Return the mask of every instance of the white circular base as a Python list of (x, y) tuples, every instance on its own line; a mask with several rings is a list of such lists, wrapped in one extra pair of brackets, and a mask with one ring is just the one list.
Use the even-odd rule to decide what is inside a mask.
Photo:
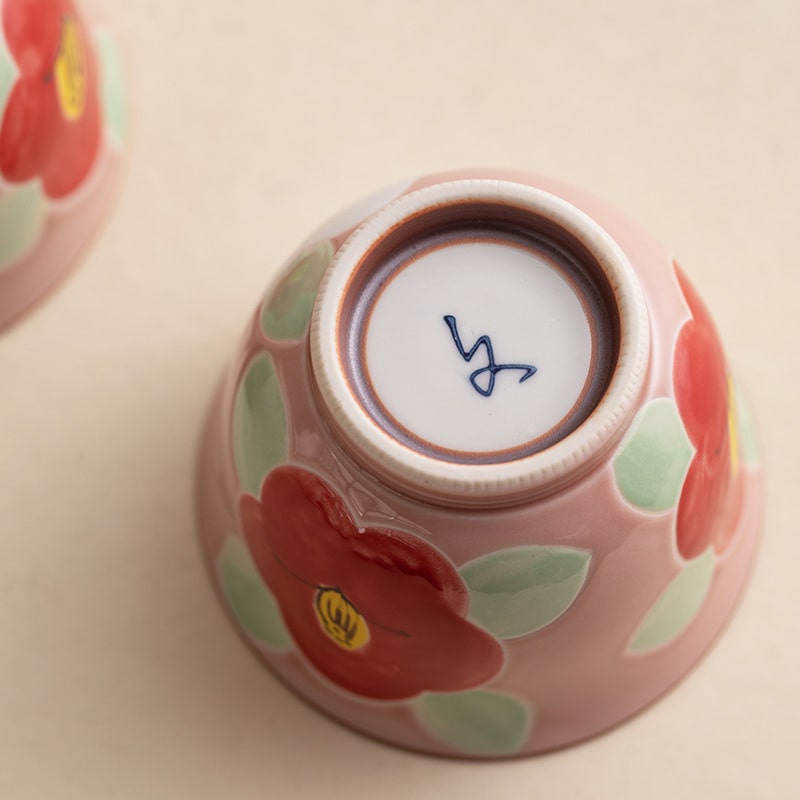
[(510, 242), (479, 240), (474, 236), (426, 250), (394, 273), (374, 301), (366, 327), (364, 367), (375, 398), (394, 421), (412, 437), (441, 449), (485, 455), (526, 446), (558, 425), (573, 409), (585, 388), (592, 359), (592, 335), (586, 309), (558, 263), (546, 255)]

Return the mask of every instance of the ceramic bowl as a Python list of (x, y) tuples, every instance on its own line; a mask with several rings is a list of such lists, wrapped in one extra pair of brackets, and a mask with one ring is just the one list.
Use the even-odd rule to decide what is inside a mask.
[(474, 758), (531, 754), (583, 740), (636, 713), (679, 680), (714, 640), (737, 602), (757, 544), (761, 487), (752, 423), (705, 306), (673, 256), (631, 221), (594, 197), (555, 181), (512, 172), (482, 170), (427, 176), (387, 190), (343, 213), (311, 235), (290, 258), (249, 322), (210, 412), (199, 463), (198, 502), (200, 529), (214, 578), (232, 618), (264, 662), (300, 695), (347, 725), (391, 743), (432, 753)]
[(99, 226), (111, 202), (121, 176), (125, 149), (125, 111), (117, 53), (106, 26), (83, 13), (72, 0), (0, 0), (0, 328), (10, 322), (45, 294), (71, 266)]

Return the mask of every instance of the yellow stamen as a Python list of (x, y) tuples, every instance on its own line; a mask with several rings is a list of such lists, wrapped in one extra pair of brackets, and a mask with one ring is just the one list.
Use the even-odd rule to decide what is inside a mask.
[(75, 123), (82, 115), (86, 105), (88, 90), (87, 62), (78, 21), (73, 16), (66, 16), (62, 19), (61, 36), (58, 53), (53, 70), (57, 96), (62, 113), (66, 120)]
[(349, 650), (356, 650), (366, 645), (370, 638), (369, 629), (364, 619), (339, 590), (332, 588), (321, 588), (316, 597), (315, 606), (318, 619), (324, 632), (338, 645)]

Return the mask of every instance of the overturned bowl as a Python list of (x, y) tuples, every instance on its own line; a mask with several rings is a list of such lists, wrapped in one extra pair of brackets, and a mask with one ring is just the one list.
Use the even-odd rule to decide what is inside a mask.
[(85, 15), (72, 0), (0, 0), (0, 328), (11, 322), (43, 296), (68, 271), (105, 218), (124, 172), (126, 120), (119, 59), (107, 26), (96, 18)]
[(438, 754), (481, 758), (529, 754), (567, 745), (607, 729), (651, 703), (684, 675), (717, 636), (741, 594), (757, 542), (762, 492), (753, 427), (706, 308), (671, 255), (632, 222), (592, 196), (554, 181), (513, 172), (483, 170), (433, 175), (391, 188), (342, 213), (303, 243), (262, 300), (222, 382), (205, 429), (198, 471), (198, 519), (212, 573), (231, 616), (262, 659), (297, 692), (342, 722), (393, 744)]

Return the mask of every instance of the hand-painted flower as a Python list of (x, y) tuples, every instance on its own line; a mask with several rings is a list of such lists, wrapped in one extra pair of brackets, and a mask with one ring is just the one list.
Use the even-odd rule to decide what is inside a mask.
[(677, 515), (677, 544), (683, 558), (690, 559), (700, 556), (710, 545), (719, 553), (726, 547), (735, 531), (739, 505), (739, 472), (734, 391), (719, 339), (707, 309), (679, 267), (675, 265), (677, 279), (693, 317), (680, 330), (677, 341), (673, 369), (673, 379), (676, 402), (690, 440), (695, 449), (680, 496)]
[(20, 183), (40, 176), (46, 194), (54, 200), (68, 195), (85, 179), (98, 153), (100, 140), (100, 117), (96, 61), (84, 26), (72, 0), (4, 0), (2, 7), (2, 24), (6, 43), (17, 64), (19, 75), (11, 91), (0, 126), (0, 174), (10, 183)]
[(260, 501), (249, 495), (241, 496), (240, 509), (245, 535), (256, 566), (277, 599), (286, 625), (297, 645), (314, 667), (336, 684), (353, 693), (381, 700), (398, 700), (413, 697), (424, 691), (458, 691), (477, 687), (495, 676), (503, 664), (503, 651), (496, 639), (467, 620), (468, 589), (452, 564), (424, 540), (394, 529), (357, 528), (342, 499), (317, 475), (288, 465), (274, 469), (263, 483)]

